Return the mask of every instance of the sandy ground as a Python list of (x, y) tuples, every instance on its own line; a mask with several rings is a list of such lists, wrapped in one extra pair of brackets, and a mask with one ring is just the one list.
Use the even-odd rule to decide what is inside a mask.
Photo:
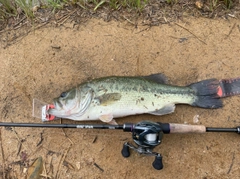
[[(239, 77), (240, 39), (239, 21), (232, 19), (228, 21), (224, 20), (216, 20), (187, 18), (177, 24), (173, 23), (149, 28), (139, 25), (135, 27), (127, 22), (104, 22), (100, 20), (93, 19), (78, 25), (68, 23), (56, 28), (50, 25), (31, 32), (27, 36), (15, 40), (12, 45), (6, 46), (9, 37), (8, 33), (1, 33), (0, 66), (0, 121), (5, 122), (18, 122), (41, 123), (40, 119), (32, 118), (32, 99), (36, 98), (49, 103), (62, 92), (86, 80), (109, 75), (145, 75), (162, 72), (168, 77), (171, 84), (180, 85), (186, 85), (203, 79), (214, 78), (218, 79)], [(238, 178), (240, 174), (239, 165), (240, 158), (239, 153), (240, 142), (238, 134), (222, 133), (192, 134), (177, 134), (165, 135), (162, 144), (154, 149), (163, 155), (164, 169), (160, 171), (154, 170), (151, 165), (154, 159), (153, 157), (141, 156), (133, 152), (129, 158), (123, 158), (121, 154), (122, 145), (126, 141), (131, 141), (131, 134), (120, 131), (100, 130), (21, 128), (5, 128), (1, 127), (0, 174), (6, 178), (26, 178), (28, 168), (37, 157), (42, 156), (44, 167), (43, 174), (47, 175), (52, 178), (152, 178), (190, 178), (194, 179), (227, 178)], [(160, 117), (149, 115), (144, 115), (121, 118), (116, 121), (121, 124), (128, 122), (135, 123), (146, 119), (154, 121), (195, 124), (192, 117), (199, 114), (199, 124), (215, 127), (234, 127), (240, 125), (239, 112), (239, 96), (224, 98), (224, 108), (215, 110), (196, 108), (185, 105), (178, 105), (174, 113)], [(68, 120), (62, 120), (63, 123), (85, 123)], [(59, 120), (50, 123), (59, 123)]]

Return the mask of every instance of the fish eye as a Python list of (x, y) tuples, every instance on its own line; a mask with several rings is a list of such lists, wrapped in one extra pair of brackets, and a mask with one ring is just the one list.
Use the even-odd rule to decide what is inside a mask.
[(67, 92), (62, 92), (64, 93), (60, 93), (62, 94), (59, 96), (63, 98), (67, 96)]

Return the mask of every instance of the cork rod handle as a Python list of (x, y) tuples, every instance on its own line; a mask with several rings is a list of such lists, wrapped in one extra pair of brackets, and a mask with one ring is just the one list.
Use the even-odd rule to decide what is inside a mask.
[(206, 131), (206, 127), (202, 125), (196, 125), (180, 124), (171, 123), (169, 124), (170, 126), (170, 133), (205, 133)]

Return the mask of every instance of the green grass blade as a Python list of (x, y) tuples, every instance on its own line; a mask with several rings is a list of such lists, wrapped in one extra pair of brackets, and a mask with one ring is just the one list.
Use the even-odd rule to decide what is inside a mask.
[(95, 12), (101, 5), (105, 3), (105, 0), (103, 0), (99, 3), (98, 3), (94, 9)]
[(2, 3), (1, 11), (4, 11), (5, 9), (6, 13), (14, 15), (16, 15), (17, 10), (15, 9), (17, 9), (14, 3), (12, 2), (14, 1), (4, 0), (0, 0), (1, 5)]
[(32, 11), (32, 1), (28, 1), (28, 2), (25, 0), (15, 0), (15, 1), (18, 6), (19, 7), (24, 11), (25, 15), (29, 18), (33, 18), (34, 16), (33, 12)]

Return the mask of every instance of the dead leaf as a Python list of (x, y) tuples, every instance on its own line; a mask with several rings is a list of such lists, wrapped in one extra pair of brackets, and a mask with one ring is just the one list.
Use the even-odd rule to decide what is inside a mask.
[(37, 179), (41, 178), (41, 176), (43, 169), (43, 164), (42, 157), (38, 157), (40, 158), (36, 158), (38, 159), (29, 167), (28, 172), (28, 178), (26, 179)]

